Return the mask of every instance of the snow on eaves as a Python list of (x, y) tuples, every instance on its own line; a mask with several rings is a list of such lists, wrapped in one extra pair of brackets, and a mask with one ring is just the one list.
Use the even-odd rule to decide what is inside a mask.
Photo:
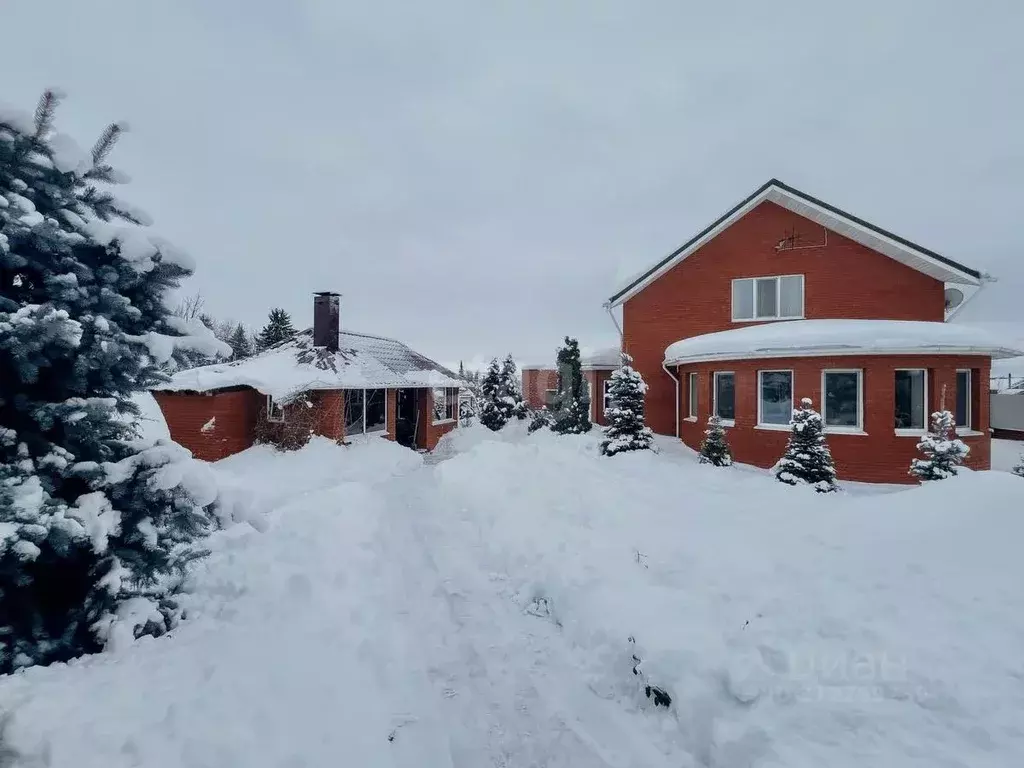
[(996, 359), (1024, 355), (1024, 349), (1014, 338), (995, 333), (991, 329), (967, 324), (915, 321), (830, 319), (774, 322), (748, 326), (687, 338), (674, 343), (665, 350), (665, 364), (678, 364), (711, 360), (719, 360), (866, 354), (966, 354), (989, 355)]
[(339, 350), (335, 352), (313, 347), (311, 331), (305, 330), (293, 339), (247, 359), (186, 370), (174, 374), (169, 380), (152, 388), (161, 391), (193, 391), (204, 392), (246, 385), (285, 403), (304, 391), (357, 388), (459, 387), (463, 384), (452, 372), (395, 340), (350, 332), (339, 333)]

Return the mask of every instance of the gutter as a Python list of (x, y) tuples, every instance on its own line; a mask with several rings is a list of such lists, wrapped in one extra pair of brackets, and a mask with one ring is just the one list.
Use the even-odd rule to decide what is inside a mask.
[(662, 368), (669, 377), (673, 379), (675, 386), (675, 437), (680, 438), (680, 409), (679, 405), (680, 401), (680, 381), (679, 377), (673, 374), (664, 362), (662, 364)]

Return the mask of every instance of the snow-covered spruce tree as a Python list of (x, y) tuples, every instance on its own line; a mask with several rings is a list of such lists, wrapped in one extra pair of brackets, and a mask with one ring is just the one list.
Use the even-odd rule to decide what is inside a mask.
[(789, 485), (807, 484), (813, 486), (820, 493), (837, 491), (835, 466), (823, 432), (823, 422), (819, 413), (813, 409), (811, 399), (803, 398), (799, 409), (793, 411), (790, 434), (785, 453), (772, 470), (778, 480)]
[(699, 453), (701, 464), (711, 464), (715, 466), (731, 466), (733, 462), (725, 431), (718, 416), (713, 414), (708, 419), (707, 428), (704, 432), (705, 437), (701, 444)]
[(955, 436), (955, 416), (949, 410), (941, 410), (932, 414), (932, 422), (931, 429), (917, 445), (918, 449), (925, 457), (912, 459), (909, 473), (922, 481), (938, 480), (957, 475), (958, 468), (969, 453), (969, 446)]
[(52, 130), (59, 95), (48, 90), (33, 116), (0, 111), (0, 674), (23, 666), (65, 660), (140, 633), (158, 634), (174, 624), (179, 612), (172, 593), (187, 564), (202, 554), (196, 542), (211, 529), (217, 491), (210, 472), (174, 443), (144, 444), (134, 438), (132, 392), (160, 380), (159, 368), (179, 345), (212, 353), (227, 351), (201, 324), (170, 316), (163, 297), (192, 271), (187, 259), (167, 244), (146, 237), (141, 227), (146, 219), (108, 191), (122, 179), (107, 162), (107, 156), (124, 129), (119, 124), (108, 126), (90, 153), (79, 151), (71, 139)]
[(503, 401), (503, 387), (501, 367), (495, 357), (491, 362), (481, 384), (481, 401), (479, 411), (479, 420), (482, 425), (493, 431), (500, 431), (508, 421), (510, 413), (509, 405)]
[(230, 336), (227, 342), (232, 350), (232, 359), (239, 360), (252, 356), (253, 350), (248, 333), (243, 325), (239, 323)]
[(270, 310), (267, 323), (258, 335), (258, 347), (261, 351), (269, 348), (279, 343), (290, 339), (296, 334), (291, 322), (290, 316), (283, 308), (275, 308)]
[(523, 400), (517, 372), (517, 365), (510, 353), (503, 362), (501, 372), (502, 387), (505, 399), (509, 406), (509, 416), (525, 421), (529, 414), (528, 408)]
[(532, 411), (530, 418), (530, 422), (527, 428), (528, 433), (532, 433), (544, 428), (550, 427), (552, 420), (552, 414), (547, 408), (543, 407)]
[(653, 431), (645, 425), (644, 414), (644, 395), (646, 391), (646, 385), (639, 372), (631, 367), (632, 359), (629, 355), (621, 353), (621, 366), (612, 373), (610, 389), (610, 406), (605, 412), (605, 417), (608, 422), (600, 446), (601, 452), (608, 457), (621, 452), (650, 449), (652, 444)]
[(588, 432), (592, 426), (589, 415), (590, 407), (590, 398), (587, 383), (583, 376), (578, 341), (566, 335), (564, 346), (558, 350), (556, 360), (558, 371), (558, 390), (553, 417), (552, 430), (560, 434), (580, 434)]

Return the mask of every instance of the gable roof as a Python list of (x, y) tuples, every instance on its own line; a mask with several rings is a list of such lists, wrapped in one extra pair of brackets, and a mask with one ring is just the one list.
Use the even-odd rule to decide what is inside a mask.
[(637, 293), (762, 202), (770, 201), (863, 245), (944, 282), (979, 285), (983, 274), (975, 270), (857, 217), (775, 179), (771, 179), (703, 230), (649, 269), (632, 278), (608, 300), (608, 306), (617, 306)]
[(154, 386), (154, 390), (203, 392), (247, 385), (284, 403), (307, 390), (399, 388), (408, 387), (460, 387), (462, 383), (453, 372), (393, 339), (347, 331), (339, 332), (339, 351), (333, 352), (312, 345), (312, 330), (306, 329), (292, 338), (250, 358), (177, 372), (167, 381)]

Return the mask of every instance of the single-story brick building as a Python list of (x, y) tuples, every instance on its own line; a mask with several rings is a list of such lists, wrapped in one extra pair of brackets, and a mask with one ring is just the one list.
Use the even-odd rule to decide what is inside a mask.
[(441, 436), (457, 426), (460, 381), (454, 373), (394, 339), (340, 330), (339, 294), (321, 292), (314, 297), (314, 328), (296, 334), (293, 338), (247, 359), (182, 371), (152, 390), (164, 416), (172, 439), (192, 451), (197, 458), (214, 461), (249, 448), (257, 442), (271, 442), (286, 448), (301, 444), (313, 434), (343, 441), (358, 437), (382, 437), (416, 449), (433, 450)]
[[(592, 422), (598, 425), (605, 425), (604, 411), (607, 405), (611, 373), (620, 366), (620, 351), (616, 348), (607, 348), (592, 354), (581, 355), (581, 368), (588, 385), (591, 399), (590, 417)], [(531, 409), (549, 406), (552, 398), (558, 390), (558, 371), (553, 361), (549, 362), (521, 366), (523, 399)]]

